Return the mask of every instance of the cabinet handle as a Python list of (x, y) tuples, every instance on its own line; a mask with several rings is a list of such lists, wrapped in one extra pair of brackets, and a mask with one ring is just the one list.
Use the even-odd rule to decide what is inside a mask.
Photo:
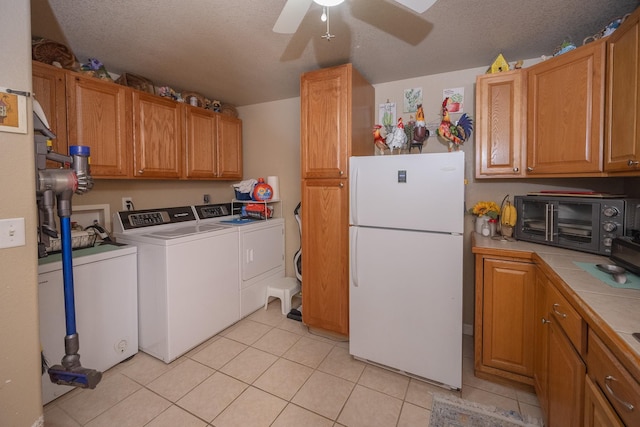
[(552, 322), (551, 321), (546, 319), (543, 316), (542, 321), (543, 326), (544, 324), (548, 324)]
[(629, 159), (627, 163), (627, 164), (629, 167), (633, 167), (638, 166), (639, 162), (640, 161), (634, 161), (631, 159)]
[(527, 167), (527, 171), (530, 172), (532, 172), (534, 169), (531, 167)]
[(567, 316), (567, 314), (561, 312), (556, 309), (560, 306), (558, 305), (560, 304), (556, 303), (552, 305), (552, 308), (554, 312), (555, 313), (561, 317), (564, 318), (568, 317)]
[(518, 171), (519, 173), (519, 168), (518, 167), (514, 167), (513, 170), (513, 171), (517, 173)]
[(614, 393), (609, 384), (610, 381), (618, 381), (613, 376), (609, 375), (607, 375), (604, 380), (604, 384), (607, 392), (630, 412), (634, 411), (634, 405), (623, 400)]

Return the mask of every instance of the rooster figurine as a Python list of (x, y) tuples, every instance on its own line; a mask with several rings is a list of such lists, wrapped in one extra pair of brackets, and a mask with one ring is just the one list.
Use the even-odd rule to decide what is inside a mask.
[(449, 98), (445, 98), (442, 105), (442, 120), (436, 132), (438, 136), (448, 141), (448, 151), (458, 151), (460, 147), (469, 137), (473, 129), (473, 121), (465, 112), (455, 124), (451, 122), (447, 106)]
[(397, 120), (397, 124), (393, 131), (388, 134), (386, 139), (386, 143), (390, 150), (392, 154), (395, 148), (399, 149), (400, 151), (406, 146), (407, 142), (407, 136), (404, 130), (404, 125), (401, 117)]
[(384, 150), (389, 148), (385, 141), (387, 136), (387, 132), (384, 126), (377, 124), (373, 128), (374, 143), (379, 151), (380, 155), (384, 155)]

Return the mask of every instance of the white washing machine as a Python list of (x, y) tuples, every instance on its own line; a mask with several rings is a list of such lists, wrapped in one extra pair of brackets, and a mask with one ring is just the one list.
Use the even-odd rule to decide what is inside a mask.
[[(73, 250), (73, 260), (74, 290), (76, 320), (80, 346), (79, 351), (81, 363), (84, 367), (104, 371), (132, 356), (138, 352), (138, 335), (136, 259), (136, 246), (101, 245), (90, 248)], [(38, 288), (40, 339), (44, 355), (50, 365), (60, 364), (65, 352), (63, 339), (66, 335), (64, 297), (61, 254), (57, 253), (38, 260)], [(46, 373), (42, 378), (42, 396), (44, 404), (72, 390), (72, 386), (58, 385), (51, 382)]]
[(266, 220), (240, 220), (237, 214), (232, 215), (232, 203), (194, 206), (200, 224), (220, 224), (232, 227), (237, 230), (239, 245), (240, 284), (240, 316), (245, 317), (260, 308), (264, 307), (266, 296), (266, 289), (269, 282), (285, 276), (285, 249), (284, 218), (274, 218)]
[(114, 235), (117, 241), (137, 246), (138, 257), (138, 288), (139, 346), (141, 350), (168, 363), (237, 321), (240, 317), (238, 239), (236, 229), (218, 224), (199, 224), (191, 206), (169, 208), (118, 212), (114, 217)]

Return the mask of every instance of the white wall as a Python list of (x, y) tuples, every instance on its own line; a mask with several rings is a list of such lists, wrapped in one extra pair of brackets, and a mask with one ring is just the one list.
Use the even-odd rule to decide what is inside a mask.
[(245, 177), (258, 177), (279, 176), (281, 205), (285, 217), (286, 275), (294, 277), (295, 273), (293, 265), (293, 256), (300, 246), (300, 238), (298, 225), (295, 220), (293, 212), (301, 198), (300, 183), (300, 98), (293, 98), (284, 100), (241, 107), (237, 108), (243, 120), (243, 144)]
[[(24, 218), (26, 226), (26, 245), (12, 248), (0, 249), (0, 426), (33, 426), (41, 422), (42, 411), (37, 299), (37, 267), (36, 228), (34, 146), (30, 98), (27, 103), (26, 117), (29, 123), (29, 132), (25, 134), (0, 132), (0, 147), (3, 162), (0, 171), (0, 219), (11, 218)], [(10, 2), (4, 1), (0, 7), (0, 38), (2, 45), (0, 52), (0, 86), (31, 92), (31, 60), (30, 7), (29, 0), (16, 0)]]
[[(622, 179), (606, 178), (538, 179), (503, 179), (475, 180), (475, 131), (461, 149), (465, 154), (467, 184), (465, 200), (467, 210), (479, 201), (494, 201), (499, 204), (507, 194), (512, 196), (545, 189), (567, 189), (605, 191), (623, 193), (624, 184)], [(402, 116), (405, 123), (410, 119), (410, 113), (403, 113), (403, 95), (405, 89), (422, 88), (425, 119), (429, 128), (429, 123), (439, 123), (441, 119), (441, 108), (444, 89), (464, 87), (464, 112), (473, 118), (475, 117), (475, 81), (477, 76), (485, 73), (487, 67), (476, 68), (373, 85), (376, 90), (376, 106), (388, 101), (396, 103), (398, 117)], [(473, 229), (473, 216), (467, 214), (465, 222), (465, 247), (463, 263), (464, 273), (464, 300), (463, 319), (465, 324), (473, 325), (474, 301), (474, 265), (471, 251), (470, 234)], [(426, 141), (422, 152), (447, 152), (448, 146), (439, 141), (437, 136), (431, 136)], [(534, 64), (539, 60), (531, 59), (524, 62), (525, 68)], [(451, 120), (457, 120), (461, 114), (452, 114)]]

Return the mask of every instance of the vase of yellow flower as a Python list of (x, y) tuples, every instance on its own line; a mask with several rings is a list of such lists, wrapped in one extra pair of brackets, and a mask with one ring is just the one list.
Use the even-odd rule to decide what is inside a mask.
[(491, 219), (497, 219), (499, 215), (500, 209), (496, 203), (492, 201), (481, 201), (476, 203), (472, 209), (468, 212), (476, 217), (475, 228), (476, 233), (482, 234), (483, 225)]

